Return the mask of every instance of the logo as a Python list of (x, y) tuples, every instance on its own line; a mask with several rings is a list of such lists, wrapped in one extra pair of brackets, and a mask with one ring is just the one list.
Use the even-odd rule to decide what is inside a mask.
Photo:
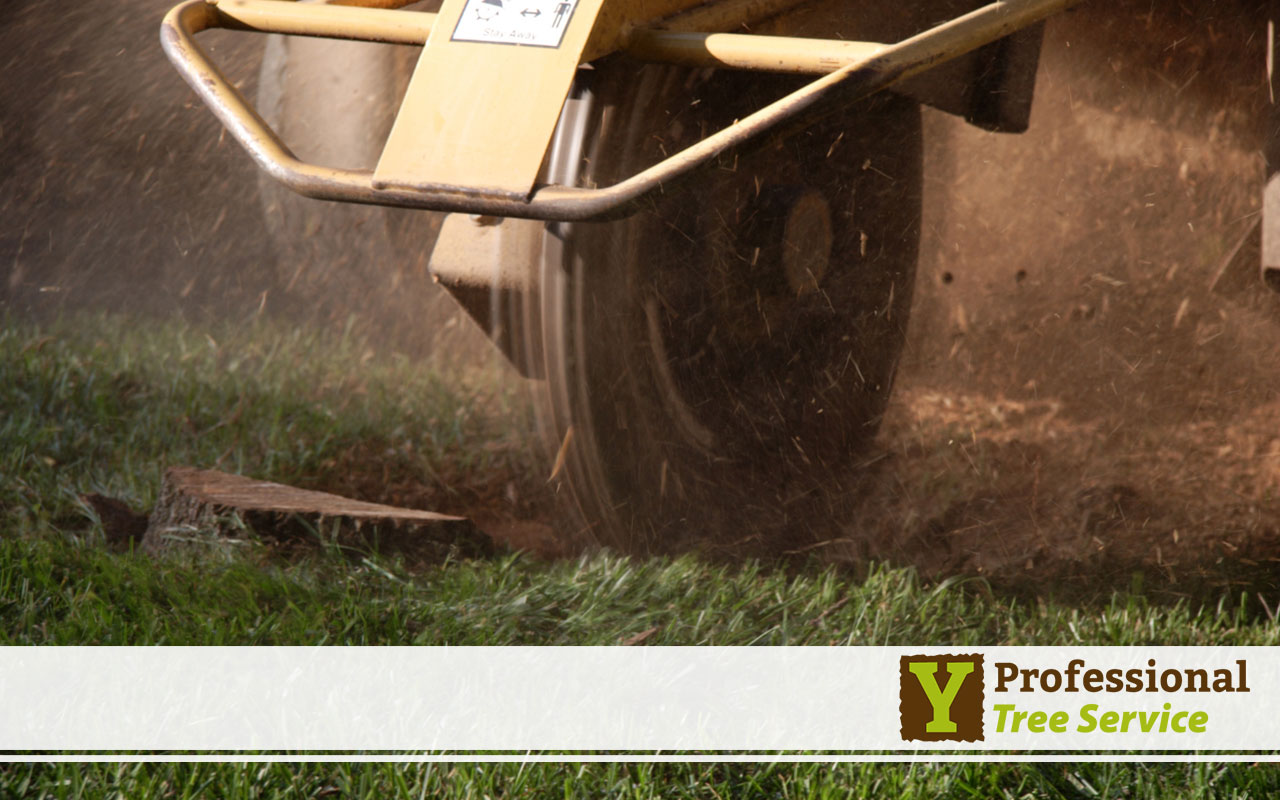
[(953, 655), (903, 655), (900, 660), (900, 699), (901, 735), (904, 740), (975, 742), (983, 740), (983, 658), (981, 654)]

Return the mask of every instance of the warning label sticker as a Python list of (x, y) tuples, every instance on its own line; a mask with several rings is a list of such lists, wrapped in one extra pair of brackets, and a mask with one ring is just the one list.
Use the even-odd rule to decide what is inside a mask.
[(451, 38), (455, 41), (467, 41), (558, 48), (579, 0), (468, 0)]

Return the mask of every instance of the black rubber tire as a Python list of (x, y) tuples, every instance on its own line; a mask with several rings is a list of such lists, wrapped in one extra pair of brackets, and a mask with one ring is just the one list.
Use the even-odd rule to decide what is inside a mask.
[[(825, 537), (827, 528), (813, 524), (832, 498), (849, 490), (851, 470), (874, 437), (887, 403), (908, 320), (918, 248), (922, 174), (919, 108), (903, 98), (885, 94), (823, 119), (804, 119), (718, 161), (678, 186), (662, 187), (641, 212), (621, 221), (563, 227), (561, 257), (546, 261), (540, 297), (550, 412), (549, 436), (563, 458), (557, 476), (569, 486), (594, 542), (632, 553), (660, 553), (690, 549), (769, 555)], [(619, 58), (598, 65), (592, 77), (594, 99), (579, 174), (581, 185), (611, 185), (799, 86), (795, 77), (643, 66)], [(815, 290), (800, 294), (781, 268), (783, 228), (797, 197), (816, 192), (829, 207), (830, 261)]]

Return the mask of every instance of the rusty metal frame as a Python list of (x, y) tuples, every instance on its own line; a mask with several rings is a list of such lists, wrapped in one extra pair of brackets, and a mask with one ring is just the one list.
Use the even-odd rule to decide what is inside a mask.
[[(433, 14), (358, 6), (304, 5), (278, 0), (188, 0), (167, 13), (161, 28), (161, 44), (178, 71), (262, 169), (293, 190), (313, 198), (477, 214), (560, 221), (601, 219), (625, 215), (646, 193), (686, 175), (718, 154), (814, 107), (817, 103), (850, 103), (1064, 10), (1080, 0), (1000, 0), (898, 43), (881, 45), (820, 40), (780, 40), (774, 37), (678, 32), (645, 28), (631, 31), (620, 44), (643, 58), (709, 66), (800, 71), (831, 71), (813, 82), (682, 151), (612, 186), (593, 189), (550, 185), (537, 188), (528, 198), (512, 199), (465, 189), (424, 191), (374, 188), (371, 171), (328, 168), (300, 161), (218, 69), (195, 41), (195, 34), (213, 27), (411, 44), (425, 42)], [(827, 62), (813, 54), (831, 54)], [(735, 54), (726, 58), (726, 46)]]

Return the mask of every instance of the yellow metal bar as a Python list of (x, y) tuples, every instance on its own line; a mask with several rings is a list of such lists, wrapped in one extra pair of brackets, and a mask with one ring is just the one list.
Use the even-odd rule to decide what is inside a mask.
[(962, 55), (1071, 7), (1083, 0), (1000, 0), (895, 44), (887, 45), (877, 55), (847, 64), (657, 164), (603, 191), (625, 192), (646, 185), (668, 181), (717, 155), (732, 144), (760, 135), (784, 119), (795, 116), (823, 100), (855, 101), (945, 61)]
[(290, 0), (207, 0), (223, 18), (223, 26), (255, 31), (400, 44), (421, 45), (426, 41), (437, 16), (431, 13), (363, 7), (297, 3)]
[(189, 0), (170, 11), (160, 29), (164, 50), (185, 80), (265, 171), (301, 194), (317, 198), (470, 213), (564, 221), (599, 219), (624, 213), (646, 193), (678, 179), (721, 152), (750, 139), (820, 103), (848, 104), (933, 66), (1005, 36), (1071, 6), (1081, 0), (1002, 0), (881, 50), (877, 54), (846, 65), (657, 164), (612, 186), (593, 189), (553, 186), (538, 187), (528, 199), (489, 193), (473, 184), (455, 187), (401, 188), (376, 186), (370, 171), (333, 169), (300, 162), (214, 65), (192, 37), (201, 30), (228, 25), (228, 17), (203, 0)]
[(779, 14), (807, 0), (660, 0), (606, 1), (584, 53), (585, 62), (626, 48), (629, 39), (635, 31), (649, 28), (688, 32), (732, 31)]
[[(875, 88), (880, 88), (928, 70), (942, 62), (961, 56), (1076, 5), (1083, 0), (998, 0), (897, 43), (886, 46), (880, 53), (865, 63), (846, 66), (837, 73), (847, 78), (864, 69), (873, 71), (882, 75)], [(822, 84), (823, 78), (809, 85), (816, 88)]]
[(325, 4), (339, 6), (360, 7), (386, 9), (399, 9), (418, 1), (416, 0), (322, 0)]
[(627, 52), (641, 59), (699, 66), (814, 74), (823, 74), (832, 72), (848, 64), (870, 59), (884, 51), (885, 45), (879, 43), (732, 34), (680, 33), (657, 30), (640, 30), (633, 33), (627, 45)]

